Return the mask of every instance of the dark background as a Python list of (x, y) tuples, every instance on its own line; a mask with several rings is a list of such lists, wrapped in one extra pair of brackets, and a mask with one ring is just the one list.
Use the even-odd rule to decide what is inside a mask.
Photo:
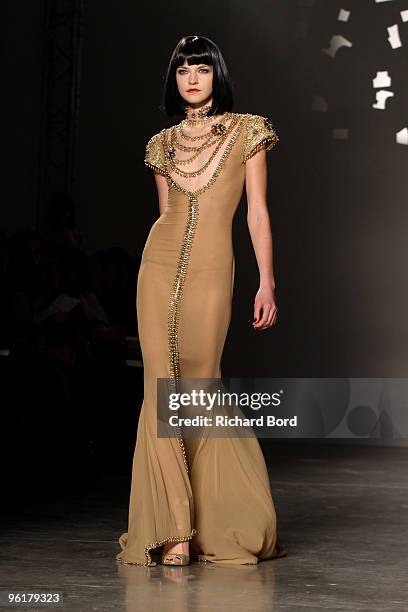
[[(269, 200), (273, 233), (279, 324), (271, 330), (256, 335), (251, 328), (252, 304), (259, 279), (245, 220), (246, 204), (242, 202), (234, 224), (237, 270), (234, 315), (223, 363), (229, 374), (281, 376), (407, 376), (407, 284), (405, 280), (407, 208), (406, 204), (407, 148), (395, 142), (395, 132), (406, 126), (408, 89), (406, 78), (408, 26), (398, 17), (405, 4), (398, 1), (376, 5), (370, 0), (353, 0), (346, 5), (352, 16), (346, 24), (336, 19), (342, 3), (335, 0), (310, 2), (271, 0), (249, 3), (236, 0), (201, 4), (156, 2), (142, 4), (87, 0), (85, 8), (80, 105), (79, 169), (75, 186), (78, 221), (88, 252), (116, 244), (140, 255), (150, 226), (158, 214), (153, 175), (143, 164), (145, 140), (170, 122), (158, 110), (164, 74), (172, 50), (181, 35), (198, 32), (214, 39), (223, 49), (235, 86), (235, 111), (268, 115), (280, 135), (280, 144), (268, 154), (270, 175)], [(10, 233), (22, 225), (34, 225), (37, 196), (43, 1), (5, 3), (8, 13), (3, 32), (3, 51), (7, 52), (2, 80), (8, 84), (4, 92), (3, 146), (8, 158), (3, 180), (2, 227)], [(394, 94), (383, 111), (372, 108), (376, 90), (371, 87), (377, 70), (389, 70)], [(334, 59), (323, 53), (333, 34), (341, 34), (353, 42), (352, 48), (341, 48)], [(398, 22), (403, 47), (392, 50), (387, 40), (387, 26)], [(311, 110), (314, 95), (325, 96), (329, 110), (324, 113)], [(333, 140), (332, 129), (349, 128), (348, 140)]]
[[(269, 204), (273, 231), (278, 323), (271, 329), (258, 334), (252, 330), (253, 300), (258, 287), (258, 271), (246, 223), (246, 203), (244, 197), (234, 221), (236, 276), (233, 315), (223, 359), (223, 373), (228, 376), (309, 377), (406, 377), (408, 369), (408, 292), (406, 280), (407, 242), (407, 147), (396, 144), (395, 133), (407, 125), (408, 85), (406, 79), (408, 28), (398, 13), (407, 7), (403, 1), (376, 4), (371, 0), (350, 0), (346, 7), (352, 14), (347, 24), (336, 19), (342, 4), (336, 0), (272, 0), (207, 2), (203, 4), (160, 2), (139, 4), (123, 1), (87, 0), (84, 4), (78, 135), (72, 195), (77, 208), (77, 223), (83, 237), (83, 250), (89, 257), (115, 246), (128, 252), (133, 284), (145, 239), (159, 212), (152, 172), (143, 165), (146, 140), (171, 122), (159, 110), (164, 75), (171, 52), (181, 36), (196, 33), (212, 37), (222, 49), (234, 83), (235, 111), (269, 116), (281, 139), (269, 154)], [(49, 463), (51, 456), (71, 452), (85, 419), (78, 461), (96, 445), (101, 456), (117, 456), (119, 465), (128, 468), (142, 396), (140, 368), (123, 368), (123, 359), (138, 355), (120, 350), (118, 359), (100, 349), (92, 363), (92, 375), (83, 373), (63, 401), (54, 370), (38, 375), (36, 361), (3, 361), (3, 415), (14, 415), (4, 431), (19, 432), (21, 448)], [(44, 0), (12, 2), (3, 2), (2, 56), (3, 78), (3, 145), (2, 202), (0, 227), (7, 238), (23, 228), (41, 229), (48, 200), (41, 192), (43, 124), (44, 14)], [(394, 94), (383, 111), (372, 108), (376, 95), (371, 82), (381, 70), (389, 70)], [(352, 41), (352, 48), (342, 47), (333, 58), (322, 52), (336, 33)], [(393, 50), (388, 41), (386, 27), (398, 22), (403, 47)], [(312, 110), (314, 96), (323, 96), (328, 104), (327, 112)], [(348, 129), (348, 138), (343, 140), (332, 137), (335, 129)], [(133, 320), (125, 331), (129, 336), (136, 333)], [(38, 437), (28, 435), (34, 423)]]

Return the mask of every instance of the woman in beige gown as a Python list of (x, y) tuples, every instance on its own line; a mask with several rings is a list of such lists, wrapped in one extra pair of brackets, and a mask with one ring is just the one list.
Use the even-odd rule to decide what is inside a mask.
[[(143, 253), (137, 283), (137, 310), (139, 335), (144, 367), (144, 398), (139, 419), (133, 464), (128, 523), (128, 531), (120, 536), (121, 551), (116, 558), (121, 562), (147, 566), (156, 565), (151, 556), (164, 550), (182, 552), (176, 544), (184, 542), (192, 558), (216, 564), (253, 564), (283, 555), (277, 540), (277, 520), (264, 458), (257, 437), (157, 437), (157, 378), (167, 378), (175, 383), (182, 378), (221, 378), (220, 363), (231, 316), (235, 263), (232, 241), (232, 221), (248, 177), (247, 163), (262, 149), (270, 150), (279, 140), (271, 121), (259, 115), (234, 113), (229, 110), (214, 113), (222, 97), (228, 109), (232, 101), (225, 92), (226, 68), (218, 47), (207, 38), (194, 36), (181, 39), (173, 54), (167, 79), (167, 95), (171, 87), (170, 79), (176, 80), (179, 98), (185, 105), (186, 119), (153, 135), (147, 143), (145, 164), (155, 172), (162, 213), (151, 228)], [(260, 329), (270, 327), (276, 320), (276, 306), (274, 302), (272, 264), (260, 274), (269, 276), (256, 301), (255, 315), (260, 314), (254, 326)], [(252, 161), (251, 189), (263, 191), (266, 162), (264, 154), (259, 153), (257, 161)], [(198, 150), (193, 150), (207, 138), (210, 143)], [(263, 248), (259, 240), (257, 258)], [(167, 200), (162, 208), (163, 192)], [(199, 91), (187, 91), (195, 86)]]

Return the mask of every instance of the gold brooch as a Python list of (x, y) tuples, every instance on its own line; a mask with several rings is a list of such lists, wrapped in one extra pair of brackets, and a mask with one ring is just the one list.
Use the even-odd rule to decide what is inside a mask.
[(215, 135), (221, 135), (225, 133), (227, 128), (226, 127), (225, 125), (220, 123), (215, 123), (217, 124), (212, 125), (211, 129), (211, 133)]

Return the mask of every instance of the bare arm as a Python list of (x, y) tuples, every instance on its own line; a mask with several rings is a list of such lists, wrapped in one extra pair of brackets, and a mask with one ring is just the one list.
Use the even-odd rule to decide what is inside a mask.
[(260, 278), (260, 287), (256, 295), (254, 305), (254, 320), (253, 325), (254, 329), (265, 329), (272, 326), (276, 322), (277, 310), (274, 293), (275, 289), (275, 282), (273, 268), (273, 247), (271, 226), (267, 203), (267, 165), (265, 149), (262, 149), (246, 161), (246, 192), (248, 205), (247, 222), (258, 265)]
[(158, 195), (159, 203), (160, 217), (164, 213), (167, 207), (168, 201), (168, 186), (167, 182), (166, 177), (158, 173), (154, 173)]

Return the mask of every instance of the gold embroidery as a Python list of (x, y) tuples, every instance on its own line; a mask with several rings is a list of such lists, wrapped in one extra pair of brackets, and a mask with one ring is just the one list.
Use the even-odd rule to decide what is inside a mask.
[[(235, 129), (224, 151), (221, 156), (214, 172), (210, 179), (203, 185), (199, 188), (193, 191), (186, 189), (174, 181), (172, 177), (167, 172), (167, 181), (169, 185), (182, 192), (188, 196), (193, 195), (197, 196), (213, 185), (213, 184), (220, 173), (240, 132), (240, 129), (244, 122), (245, 115), (236, 114), (234, 123)], [(166, 136), (164, 132), (161, 133), (161, 138), (164, 149), (166, 149)]]
[[(196, 141), (206, 139), (211, 133), (216, 134), (219, 130), (223, 132), (227, 129), (225, 125), (233, 114), (229, 112), (225, 112), (224, 114), (218, 122), (214, 123), (210, 126), (210, 131), (200, 135), (192, 136), (185, 133), (184, 127), (187, 125), (191, 125), (188, 120), (185, 119), (178, 124), (178, 126), (174, 126), (180, 133), (180, 134), (185, 140), (192, 141)], [(211, 118), (214, 119), (214, 117)]]
[(247, 117), (246, 132), (243, 144), (242, 155), (242, 161), (244, 163), (257, 152), (264, 147), (268, 151), (280, 140), (274, 127), (269, 119), (259, 115), (248, 114)]
[[(231, 113), (231, 115), (246, 120), (246, 132), (243, 144), (241, 155), (242, 162), (244, 163), (257, 152), (264, 147), (268, 151), (279, 142), (279, 137), (275, 128), (269, 119), (260, 115)], [(156, 172), (160, 173), (168, 179), (168, 183), (178, 189), (178, 185), (169, 177), (167, 169), (167, 156), (173, 156), (173, 149), (166, 142), (166, 133), (171, 132), (172, 128), (165, 128), (153, 136), (147, 143), (146, 150), (145, 164)], [(207, 184), (195, 192), (190, 192), (186, 189), (180, 188), (183, 193), (199, 193), (207, 188), (213, 181), (210, 179)], [(221, 166), (224, 159), (220, 159)], [(216, 171), (214, 179), (218, 175)]]
[(165, 131), (164, 129), (157, 134), (151, 137), (146, 146), (146, 151), (144, 161), (145, 165), (149, 167), (158, 173), (164, 176), (167, 175), (164, 152), (161, 139), (161, 133)]

